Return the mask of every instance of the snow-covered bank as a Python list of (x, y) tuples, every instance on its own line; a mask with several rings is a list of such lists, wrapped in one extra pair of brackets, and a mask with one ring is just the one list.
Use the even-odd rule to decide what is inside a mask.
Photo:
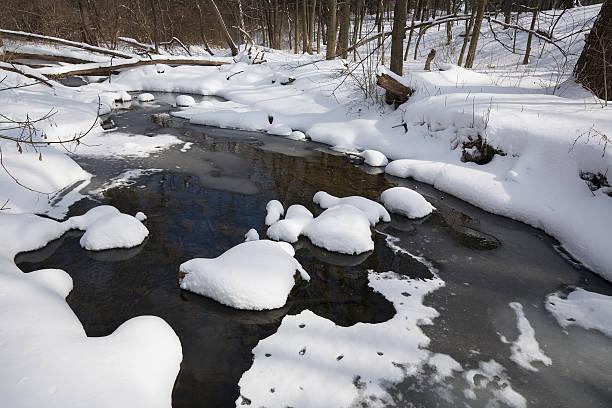
[(88, 229), (98, 217), (108, 215), (105, 209), (82, 217), (75, 217), (62, 223), (33, 215), (21, 214), (0, 214), (0, 319), (2, 323), (0, 331), (0, 391), (3, 405), (9, 407), (61, 407), (78, 406), (101, 407), (170, 407), (172, 390), (182, 357), (181, 345), (175, 333), (162, 319), (151, 316), (141, 316), (128, 320), (106, 337), (87, 337), (82, 325), (65, 300), (72, 289), (72, 279), (65, 271), (57, 269), (44, 269), (25, 274), (14, 264), (13, 259), (17, 253), (41, 248), (50, 241), (59, 237), (72, 227)]
[[(242, 55), (238, 63), (215, 67), (167, 67), (161, 72), (150, 66), (123, 72), (110, 84), (93, 84), (86, 87), (95, 89), (168, 91), (219, 95), (229, 101), (205, 101), (175, 113), (193, 123), (262, 131), (280, 128), (303, 131), (310, 139), (348, 150), (374, 149), (394, 160), (404, 159), (401, 165), (392, 163), (393, 175), (416, 178), (489, 211), (522, 221), (545, 231), (559, 240), (570, 253), (600, 275), (612, 280), (612, 254), (607, 249), (607, 238), (612, 226), (612, 199), (601, 189), (592, 193), (580, 175), (585, 172), (605, 174), (612, 163), (612, 150), (604, 149), (598, 134), (612, 135), (612, 110), (601, 105), (570, 79), (570, 69), (562, 70), (557, 64), (561, 56), (558, 50), (537, 41), (532, 55), (542, 55), (536, 65), (521, 66), (518, 62), (522, 56), (512, 54), (494, 42), (483, 42), (474, 71), (438, 62), (438, 70), (423, 72), (421, 62), (406, 64), (407, 75), (401, 80), (417, 90), (411, 99), (396, 111), (367, 105), (350, 81), (343, 81), (344, 61), (319, 61), (317, 56), (305, 56), (273, 51), (267, 53), (267, 64), (250, 65)], [(568, 10), (557, 29), (558, 37), (568, 33), (574, 24), (589, 24), (600, 9), (597, 5)], [(462, 157), (479, 156), (473, 146), (485, 143), (503, 154), (483, 164), (462, 161)], [(569, 37), (562, 43), (569, 51), (565, 66), (572, 66), (583, 45), (582, 35)], [(429, 34), (431, 44), (444, 43), (445, 32)], [(518, 32), (517, 48), (524, 46), (527, 36)], [(278, 77), (296, 78), (290, 85), (281, 85)], [(450, 48), (442, 59), (453, 62), (456, 57)], [(460, 44), (462, 27), (456, 27), (456, 45)], [(483, 36), (492, 36), (487, 27)]]

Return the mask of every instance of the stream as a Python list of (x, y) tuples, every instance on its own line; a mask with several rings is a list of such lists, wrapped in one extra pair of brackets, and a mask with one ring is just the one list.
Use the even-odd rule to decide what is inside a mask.
[[(252, 363), (251, 351), (260, 340), (275, 333), (283, 317), (307, 309), (344, 327), (360, 322), (377, 323), (390, 319), (395, 311), (391, 303), (368, 287), (367, 271), (393, 271), (414, 278), (432, 277), (430, 270), (412, 257), (393, 251), (386, 243), (387, 234), (398, 238), (397, 245), (432, 262), (446, 285), (425, 297), (425, 304), (436, 309), (441, 315), (422, 329), (431, 340), (428, 350), (450, 355), (467, 369), (493, 358), (504, 366), (515, 390), (526, 398), (528, 407), (610, 407), (612, 403), (612, 340), (599, 332), (574, 326), (563, 329), (545, 308), (545, 296), (564, 288), (575, 286), (612, 296), (612, 286), (564, 254), (557, 242), (543, 232), (507, 218), (493, 215), (422, 183), (388, 176), (381, 170), (352, 162), (344, 155), (314, 142), (300, 142), (258, 133), (191, 125), (180, 119), (154, 124), (150, 115), (171, 112), (175, 95), (157, 93), (155, 104), (133, 103), (111, 113), (118, 131), (144, 135), (171, 134), (194, 145), (185, 150), (183, 143), (147, 157), (118, 157), (114, 159), (76, 156), (75, 161), (95, 176), (87, 190), (98, 190), (109, 180), (130, 169), (161, 169), (138, 177), (131, 185), (103, 190), (102, 195), (85, 198), (72, 206), (69, 215), (78, 215), (95, 206), (108, 203), (131, 215), (143, 210), (150, 236), (140, 247), (91, 253), (79, 247), (80, 232), (72, 231), (38, 251), (20, 254), (15, 261), (23, 271), (57, 267), (71, 274), (75, 285), (67, 300), (90, 336), (106, 336), (128, 319), (141, 315), (157, 315), (166, 320), (179, 336), (183, 349), (183, 363), (173, 391), (173, 407), (230, 407), (239, 396), (238, 381)], [(310, 284), (298, 280), (284, 308), (260, 312), (239, 311), (178, 288), (178, 265), (194, 257), (215, 257), (244, 240), (244, 234), (253, 227), (265, 238), (265, 205), (271, 199), (279, 199), (284, 205), (303, 204), (316, 215), (323, 211), (311, 199), (320, 189), (337, 196), (358, 195), (377, 200), (383, 190), (395, 186), (406, 186), (421, 192), (438, 210), (423, 220), (411, 220), (392, 214), (392, 222), (377, 224), (374, 233), (375, 251), (356, 256), (334, 254), (313, 246), (303, 237), (296, 245), (296, 257), (312, 277)], [(389, 387), (396, 406), (486, 406), (487, 399), (466, 399), (458, 382), (451, 401), (432, 384), (409, 376), (404, 382)], [(536, 362), (537, 372), (528, 371), (510, 360), (510, 345), (499, 340), (501, 335), (512, 340), (518, 338), (517, 319), (509, 303), (520, 302), (542, 349), (552, 360), (550, 367)]]

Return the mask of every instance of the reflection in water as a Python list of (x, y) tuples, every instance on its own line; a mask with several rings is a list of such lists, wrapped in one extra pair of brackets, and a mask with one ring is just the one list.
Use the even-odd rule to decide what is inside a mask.
[[(370, 173), (318, 145), (238, 131), (189, 126), (180, 121), (165, 129), (150, 121), (147, 114), (169, 110), (158, 94), (157, 107), (121, 112), (113, 117), (118, 127), (137, 133), (172, 133), (194, 146), (180, 153), (180, 145), (158, 156), (114, 161), (76, 158), (85, 169), (97, 175), (90, 188), (95, 189), (107, 179), (131, 168), (160, 168), (164, 171), (146, 176), (132, 186), (106, 191), (102, 201), (128, 213), (145, 212), (151, 234), (147, 242), (135, 249), (93, 253), (82, 250), (78, 242), (81, 233), (71, 232), (40, 250), (18, 256), (17, 263), (25, 271), (51, 267), (65, 269), (74, 279), (74, 289), (67, 299), (90, 336), (107, 335), (127, 319), (144, 314), (160, 315), (175, 329), (183, 344), (184, 360), (174, 391), (174, 407), (231, 406), (238, 396), (237, 380), (251, 366), (251, 351), (258, 341), (274, 333), (283, 317), (307, 309), (344, 327), (361, 322), (384, 322), (395, 314), (391, 304), (367, 286), (367, 270), (394, 271), (415, 278), (431, 278), (429, 270), (412, 257), (388, 249), (384, 234), (374, 234), (375, 251), (357, 256), (331, 254), (302, 239), (296, 244), (296, 257), (312, 277), (310, 283), (297, 282), (285, 307), (273, 311), (255, 312), (234, 310), (209, 299), (179, 289), (177, 276), (180, 263), (195, 257), (215, 257), (243, 240), (244, 234), (252, 227), (265, 237), (265, 205), (269, 199), (278, 199), (286, 205), (303, 204), (316, 215), (323, 211), (312, 203), (313, 194), (322, 189), (336, 196), (361, 195), (375, 200), (385, 188), (400, 185), (416, 188), (439, 209), (429, 217), (415, 221), (392, 215), (392, 222), (376, 226), (382, 232), (399, 238), (398, 245), (433, 262), (447, 285), (425, 298), (441, 315), (422, 330), (431, 338), (430, 351), (452, 355), (466, 369), (478, 367), (479, 362), (494, 359), (505, 367), (515, 389), (535, 406), (576, 406), (607, 407), (611, 399), (612, 357), (609, 338), (574, 327), (565, 334), (543, 307), (545, 296), (565, 284), (581, 284), (591, 290), (612, 295), (610, 285), (591, 273), (570, 265), (553, 248), (554, 242), (540, 232), (510, 220), (493, 216), (419, 183), (393, 178), (376, 171)], [(542, 347), (554, 364), (527, 373), (510, 360), (510, 348), (499, 340), (499, 334), (516, 339), (516, 320), (507, 303), (520, 301)], [(411, 378), (404, 383), (389, 386), (400, 407), (411, 401), (417, 406), (446, 406), (437, 386)], [(70, 209), (75, 216), (100, 203), (84, 199)], [(455, 402), (479, 406), (478, 401), (465, 400), (457, 383)]]

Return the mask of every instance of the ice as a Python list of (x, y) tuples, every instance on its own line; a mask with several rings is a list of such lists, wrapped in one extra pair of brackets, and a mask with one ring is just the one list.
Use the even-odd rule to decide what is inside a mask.
[(563, 327), (567, 327), (574, 324), (587, 329), (594, 329), (612, 337), (612, 297), (597, 293), (588, 291), (582, 288), (577, 288), (566, 296), (560, 293), (550, 294), (546, 300), (546, 309), (555, 316), (559, 324)]
[(181, 107), (189, 107), (195, 105), (195, 100), (192, 96), (188, 95), (180, 95), (176, 97), (176, 106)]
[(386, 156), (382, 153), (376, 150), (367, 149), (361, 152), (360, 155), (364, 160), (364, 162), (368, 165), (376, 167), (382, 167), (388, 165), (388, 160)]
[(273, 124), (268, 128), (267, 133), (272, 135), (285, 136), (289, 137), (292, 133), (292, 128), (284, 124)]
[(314, 217), (312, 213), (305, 207), (296, 203), (288, 208), (285, 218), (274, 223), (267, 229), (267, 236), (272, 239), (293, 243), (297, 242), (305, 227), (313, 221)]
[(230, 249), (218, 257), (210, 259), (202, 258), (193, 259), (181, 264), (180, 271), (186, 275), (180, 280), (180, 287), (198, 294), (209, 297), (225, 305), (238, 309), (259, 310), (280, 308), (285, 305), (288, 296), (295, 283), (294, 276), (296, 271), (300, 272), (303, 279), (310, 280), (309, 276), (293, 256), (294, 252), (292, 247), (286, 243), (280, 243), (267, 240), (257, 240), (242, 243)]
[(143, 93), (138, 95), (138, 101), (141, 102), (151, 102), (155, 99), (153, 94), (149, 93)]
[(375, 226), (380, 220), (387, 222), (391, 220), (390, 216), (386, 209), (380, 204), (364, 197), (356, 196), (345, 197), (343, 198), (336, 197), (323, 191), (318, 191), (313, 198), (313, 202), (317, 204), (322, 208), (326, 209), (338, 205), (347, 204), (357, 208), (367, 214), (371, 226)]
[(512, 344), (511, 348), (512, 356), (509, 358), (525, 369), (532, 371), (539, 371), (536, 367), (532, 365), (532, 362), (540, 362), (547, 366), (552, 365), (552, 360), (540, 349), (539, 344), (535, 337), (535, 331), (525, 316), (522, 305), (517, 302), (511, 302), (509, 305), (515, 312), (517, 316), (517, 327), (519, 331), (519, 336)]
[(260, 238), (258, 233), (255, 229), (251, 228), (245, 235), (245, 242), (254, 241), (259, 240)]
[(423, 217), (429, 215), (435, 208), (419, 193), (411, 189), (404, 187), (394, 187), (384, 191), (381, 195), (381, 200), (390, 212), (399, 214), (413, 219)]
[(137, 212), (134, 217), (138, 220), (138, 221), (143, 222), (146, 220), (147, 220), (147, 216), (142, 212)]
[(86, 233), (80, 238), (80, 245), (85, 249), (95, 251), (118, 248), (130, 248), (141, 244), (149, 234), (148, 229), (143, 225), (141, 221), (130, 215), (120, 213), (108, 216), (102, 216), (86, 228)]
[(285, 213), (284, 208), (281, 202), (277, 200), (270, 200), (266, 206), (267, 214), (265, 220), (265, 224), (269, 226), (277, 222)]
[(494, 360), (479, 362), (479, 368), (468, 370), (464, 376), (469, 386), (464, 390), (464, 394), (469, 398), (476, 399), (476, 391), (482, 392), (482, 390), (487, 389), (492, 393), (492, 396), (487, 402), (485, 406), (490, 407), (500, 406), (498, 402), (502, 402), (506, 406), (514, 408), (524, 408), (528, 405), (526, 399), (512, 388), (508, 377), (503, 366)]
[(374, 243), (372, 239), (369, 220), (366, 213), (351, 205), (345, 204), (340, 204), (326, 210), (307, 225), (304, 227), (303, 234), (309, 238), (314, 245), (327, 249), (329, 251), (347, 254), (358, 254), (369, 251), (374, 249)]

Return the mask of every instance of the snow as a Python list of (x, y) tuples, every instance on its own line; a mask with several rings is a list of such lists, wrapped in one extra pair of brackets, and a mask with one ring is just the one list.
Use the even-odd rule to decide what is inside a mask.
[(89, 195), (94, 196), (101, 197), (105, 191), (112, 189), (121, 188), (131, 186), (136, 183), (137, 179), (143, 176), (153, 174), (161, 171), (161, 169), (154, 169), (130, 169), (126, 170), (115, 177), (111, 179), (106, 182), (100, 187), (96, 189), (88, 191)]
[(302, 141), (306, 140), (306, 136), (303, 132), (299, 131), (292, 131), (290, 135), (286, 137), (288, 137), (290, 139), (298, 141)]
[(142, 212), (137, 212), (134, 217), (138, 220), (138, 221), (143, 222), (147, 220), (147, 216)]
[(360, 152), (360, 157), (364, 158), (364, 162), (369, 166), (380, 167), (386, 166), (388, 164), (388, 160), (386, 156), (382, 153), (376, 150), (368, 149)]
[(101, 217), (87, 227), (85, 233), (80, 240), (80, 244), (84, 249), (95, 251), (118, 248), (129, 248), (140, 245), (149, 234), (148, 229), (143, 225), (141, 221), (130, 215), (120, 213), (113, 215)]
[(218, 257), (210, 259), (198, 258), (190, 260), (180, 265), (180, 271), (186, 275), (180, 280), (180, 288), (209, 297), (223, 304), (237, 309), (260, 310), (280, 308), (285, 305), (288, 296), (295, 283), (294, 278), (297, 269), (303, 280), (311, 279), (295, 258), (293, 249), (289, 244), (275, 242), (267, 240), (256, 240), (242, 243), (228, 250)]
[(290, 137), (292, 133), (292, 129), (288, 126), (283, 124), (273, 124), (268, 128), (267, 133), (273, 135)]
[(374, 249), (374, 243), (371, 236), (370, 223), (366, 213), (351, 205), (344, 204), (340, 204), (326, 210), (311, 222), (305, 226), (302, 233), (315, 245), (333, 252), (337, 252), (347, 254), (358, 254), (369, 251)]
[[(290, 243), (294, 243), (296, 242), (306, 226), (312, 222), (314, 218), (313, 214), (305, 207), (298, 204), (294, 204), (288, 208), (287, 213), (284, 219), (276, 221), (275, 223), (271, 224), (266, 233), (270, 239), (284, 241)], [(266, 216), (266, 224), (268, 224), (268, 219)]]
[(176, 106), (181, 107), (187, 107), (192, 106), (196, 103), (194, 98), (192, 96), (188, 95), (180, 95), (176, 97)]
[(411, 218), (421, 218), (430, 214), (435, 208), (419, 193), (411, 189), (404, 187), (394, 187), (384, 191), (381, 195), (381, 200), (389, 211)]
[(256, 229), (251, 228), (244, 236), (246, 242), (259, 240), (260, 238), (258, 233)]
[(503, 406), (509, 406), (515, 408), (524, 408), (528, 405), (526, 399), (512, 388), (503, 366), (494, 360), (485, 361), (479, 362), (479, 368), (468, 370), (464, 376), (468, 383), (469, 387), (464, 390), (464, 395), (468, 398), (476, 399), (476, 390), (482, 391), (484, 389), (492, 390), (492, 396), (485, 406), (499, 406), (499, 402), (503, 403)]
[(265, 225), (269, 226), (277, 222), (285, 213), (284, 208), (281, 202), (277, 200), (270, 200), (266, 206), (267, 214), (265, 220)]
[(138, 101), (141, 102), (151, 102), (155, 99), (153, 94), (149, 93), (143, 93), (138, 95)]
[(547, 297), (545, 305), (547, 310), (556, 318), (559, 325), (565, 328), (574, 324), (587, 329), (595, 329), (608, 336), (612, 337), (612, 297), (597, 293), (588, 291), (582, 288), (577, 288), (566, 296), (560, 293), (551, 294)]
[(162, 319), (151, 316), (135, 317), (122, 324), (111, 335), (96, 338), (87, 336), (80, 322), (65, 300), (72, 287), (72, 280), (66, 272), (58, 269), (44, 269), (25, 274), (12, 262), (17, 253), (38, 249), (60, 236), (75, 225), (85, 226), (94, 218), (95, 212), (84, 218), (70, 219), (63, 223), (33, 215), (0, 213), (0, 295), (0, 319), (2, 326), (0, 333), (0, 390), (3, 405), (14, 407), (52, 407), (85, 406), (96, 407), (145, 405), (150, 407), (169, 408), (171, 404), (171, 395), (182, 358), (181, 344), (175, 333)]
[(85, 231), (92, 225), (98, 221), (104, 219), (112, 217), (116, 215), (120, 214), (120, 212), (116, 207), (108, 205), (101, 205), (91, 209), (82, 215), (69, 218), (66, 222), (69, 228), (73, 229), (77, 229)]
[(381, 220), (388, 223), (391, 219), (389, 214), (385, 208), (380, 204), (372, 200), (359, 196), (353, 196), (341, 198), (334, 196), (323, 191), (319, 191), (314, 195), (313, 200), (314, 203), (325, 209), (344, 204), (350, 205), (364, 212), (367, 216), (371, 225), (374, 226)]
[(186, 142), (180, 150), (182, 152), (186, 152), (192, 147), (193, 143), (194, 142)]
[(535, 337), (535, 331), (525, 316), (522, 305), (517, 302), (511, 302), (509, 305), (515, 312), (517, 316), (517, 327), (519, 331), (519, 337), (511, 344), (511, 350), (512, 354), (510, 359), (525, 369), (532, 371), (539, 371), (533, 366), (532, 362), (540, 362), (547, 366), (552, 365), (552, 360), (540, 349), (539, 344)]

